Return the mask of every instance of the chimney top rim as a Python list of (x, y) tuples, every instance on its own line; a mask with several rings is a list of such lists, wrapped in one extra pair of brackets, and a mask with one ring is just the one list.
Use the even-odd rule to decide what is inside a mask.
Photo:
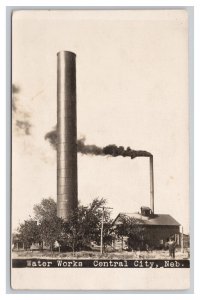
[(57, 52), (57, 56), (60, 54), (68, 55), (72, 55), (76, 56), (76, 54), (74, 52), (66, 50), (62, 50)]

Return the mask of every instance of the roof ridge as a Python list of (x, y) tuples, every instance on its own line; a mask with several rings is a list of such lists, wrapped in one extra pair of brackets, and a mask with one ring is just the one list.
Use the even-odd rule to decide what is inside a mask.
[(134, 218), (139, 219), (140, 216), (141, 218), (141, 220), (145, 222), (147, 226), (148, 225), (158, 225), (163, 226), (161, 225), (172, 226), (180, 226), (181, 224), (173, 217), (169, 214), (156, 214), (149, 216), (142, 216), (141, 213), (137, 212), (131, 213), (120, 212), (116, 218), (115, 217), (114, 223), (120, 215), (124, 215), (130, 217), (132, 216)]

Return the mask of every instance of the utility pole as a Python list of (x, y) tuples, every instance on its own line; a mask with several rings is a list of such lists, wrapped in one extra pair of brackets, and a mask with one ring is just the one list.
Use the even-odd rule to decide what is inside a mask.
[(104, 220), (104, 211), (105, 207), (102, 207), (102, 215), (101, 230), (101, 241), (100, 252), (102, 256), (103, 253), (103, 234)]
[(183, 226), (181, 226), (181, 252), (184, 253), (184, 249), (183, 238)]
[(113, 209), (113, 208), (103, 206), (99, 208), (102, 208), (102, 215), (101, 230), (101, 237), (100, 252), (102, 256), (103, 253), (103, 236), (104, 222), (104, 213), (105, 209)]

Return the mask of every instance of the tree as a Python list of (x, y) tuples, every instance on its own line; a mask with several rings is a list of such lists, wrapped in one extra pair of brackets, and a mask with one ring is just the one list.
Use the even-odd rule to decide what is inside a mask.
[(133, 217), (129, 217), (125, 215), (121, 215), (120, 218), (121, 225), (120, 223), (115, 230), (116, 234), (119, 236), (124, 237), (124, 236), (128, 237), (128, 245), (130, 249), (140, 249), (143, 245), (145, 234), (145, 228), (146, 227), (142, 226), (143, 222), (142, 220), (139, 220)]
[(51, 198), (47, 198), (49, 199), (42, 199), (41, 203), (34, 206), (33, 211), (34, 209), (35, 219), (38, 221), (40, 230), (40, 237), (43, 242), (50, 246), (51, 252), (53, 249), (53, 245), (56, 240), (59, 240), (62, 235), (64, 224), (63, 220), (61, 218), (57, 217), (57, 209), (56, 202)]
[[(100, 243), (102, 215), (102, 208), (106, 203), (105, 199), (95, 199), (86, 207), (79, 204), (77, 209), (70, 215), (67, 222), (57, 216), (57, 203), (52, 198), (42, 199), (41, 203), (34, 205), (34, 219), (20, 226), (20, 232), (24, 242), (36, 242), (41, 241), (46, 243), (53, 251), (53, 246), (56, 240), (63, 248), (70, 249), (74, 252), (78, 250), (87, 249), (90, 245), (92, 241), (96, 241), (96, 243)], [(109, 229), (111, 225), (110, 214), (105, 208), (104, 213), (104, 242), (108, 244), (109, 236)]]
[[(106, 204), (106, 199), (102, 198), (100, 200), (97, 198), (92, 201), (92, 203), (87, 207), (86, 211), (84, 223), (84, 230), (87, 235), (90, 239), (96, 241), (99, 245), (100, 241), (101, 234), (102, 216), (103, 211), (102, 209)], [(108, 224), (110, 224), (110, 211), (104, 209), (104, 228), (108, 229)]]
[[(100, 243), (101, 226), (102, 218), (102, 206), (105, 206), (106, 200), (102, 198), (102, 199), (95, 198), (92, 202), (88, 207), (86, 207), (79, 205), (77, 210), (72, 213), (69, 218), (68, 222), (65, 223), (65, 233), (66, 241), (71, 248), (73, 252), (79, 250), (83, 249), (87, 249), (92, 241)], [(110, 219), (110, 213), (105, 210), (104, 213), (104, 221), (106, 225), (111, 224)], [(108, 225), (105, 230), (107, 231)]]
[(25, 249), (27, 249), (33, 243), (40, 241), (40, 235), (39, 228), (36, 221), (31, 218), (29, 220), (25, 220), (24, 223), (20, 224), (18, 230), (18, 239), (21, 240), (24, 244)]
[(55, 201), (51, 198), (46, 198), (48, 199), (43, 198), (41, 202), (42, 203), (34, 205), (33, 209), (35, 217), (35, 219), (39, 221), (39, 224), (42, 220), (46, 219), (50, 219), (54, 218), (57, 214), (57, 205)]

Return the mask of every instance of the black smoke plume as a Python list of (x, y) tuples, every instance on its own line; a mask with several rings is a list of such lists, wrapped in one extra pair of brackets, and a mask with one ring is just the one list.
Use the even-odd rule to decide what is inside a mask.
[(99, 147), (95, 145), (86, 145), (85, 143), (85, 139), (86, 141), (85, 137), (81, 137), (83, 138), (77, 140), (77, 152), (88, 155), (88, 154), (93, 155), (105, 155), (103, 151), (103, 148)]
[[(88, 155), (113, 156), (112, 157), (122, 156), (123, 157), (129, 157), (133, 159), (137, 157), (152, 157), (152, 155), (150, 152), (141, 150), (134, 150), (129, 147), (125, 148), (122, 146), (116, 146), (115, 144), (111, 144), (104, 147), (99, 147), (95, 145), (89, 145), (85, 144), (85, 140), (84, 136), (83, 138), (77, 140), (77, 152)], [(52, 147), (56, 150), (57, 148), (57, 132), (56, 125), (53, 130), (49, 132), (45, 135), (45, 140), (48, 140)]]
[(115, 157), (120, 156), (127, 157), (131, 157), (129, 158), (133, 159), (137, 157), (149, 157), (153, 155), (149, 152), (141, 150), (134, 150), (129, 147), (126, 148), (126, 150), (123, 146), (119, 146), (119, 147), (114, 144), (110, 144), (112, 145), (108, 145), (103, 148), (103, 155), (109, 155)]

